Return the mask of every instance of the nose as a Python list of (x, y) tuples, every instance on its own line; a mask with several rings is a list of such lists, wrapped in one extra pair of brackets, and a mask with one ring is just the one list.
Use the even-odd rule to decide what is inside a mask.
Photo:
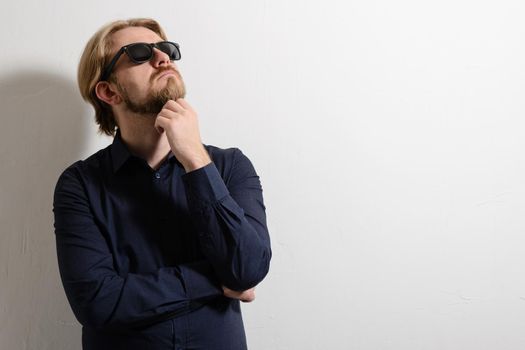
[(171, 64), (170, 63), (169, 55), (156, 48), (153, 48), (153, 57), (151, 60), (152, 65), (156, 68), (167, 65)]

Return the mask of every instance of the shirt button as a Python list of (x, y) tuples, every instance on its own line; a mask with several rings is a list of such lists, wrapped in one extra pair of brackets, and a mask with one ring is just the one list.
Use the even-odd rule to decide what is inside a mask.
[(155, 173), (155, 178), (158, 179), (161, 177), (160, 173), (158, 172)]

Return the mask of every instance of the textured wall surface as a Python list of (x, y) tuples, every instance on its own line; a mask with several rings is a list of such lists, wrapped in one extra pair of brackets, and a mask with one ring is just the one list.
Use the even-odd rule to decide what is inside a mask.
[(59, 279), (55, 253), (51, 199), (57, 177), (65, 167), (109, 144), (111, 139), (97, 135), (91, 108), (82, 102), (76, 87), (76, 66), (85, 42), (101, 25), (113, 19), (146, 16), (160, 20), (171, 39), (180, 43), (183, 59), (179, 64), (188, 88), (188, 100), (199, 113), (203, 142), (223, 147), (238, 146), (252, 160), (262, 179), (274, 252), (271, 274), (257, 289), (257, 300), (243, 308), (250, 349), (471, 350), (495, 349), (518, 350), (525, 349), (525, 214), (525, 39), (524, 2), (516, 0), (488, 1), (460, 0), (446, 1), (384, 0), (360, 1), (312, 0), (111, 2), (98, 0), (86, 2), (34, 1), (1, 2), (0, 102), (0, 349), (80, 350), (80, 328), (69, 308)]

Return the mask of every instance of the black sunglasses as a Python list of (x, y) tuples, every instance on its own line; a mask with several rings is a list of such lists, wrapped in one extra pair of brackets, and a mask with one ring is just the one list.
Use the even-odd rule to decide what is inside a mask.
[(180, 60), (181, 56), (178, 44), (170, 41), (161, 41), (156, 43), (133, 43), (122, 47), (116, 54), (105, 68), (101, 77), (101, 81), (107, 80), (111, 73), (111, 72), (121, 55), (125, 52), (134, 63), (140, 64), (148, 61), (152, 59), (155, 47), (168, 55), (171, 61)]

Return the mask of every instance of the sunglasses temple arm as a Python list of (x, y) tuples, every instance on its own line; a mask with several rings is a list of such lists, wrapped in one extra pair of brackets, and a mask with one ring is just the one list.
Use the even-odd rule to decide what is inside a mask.
[(119, 50), (119, 51), (113, 58), (109, 64), (106, 67), (103, 72), (100, 80), (103, 81), (107, 80), (108, 77), (117, 61), (124, 52), (125, 52), (126, 48), (124, 47)]

